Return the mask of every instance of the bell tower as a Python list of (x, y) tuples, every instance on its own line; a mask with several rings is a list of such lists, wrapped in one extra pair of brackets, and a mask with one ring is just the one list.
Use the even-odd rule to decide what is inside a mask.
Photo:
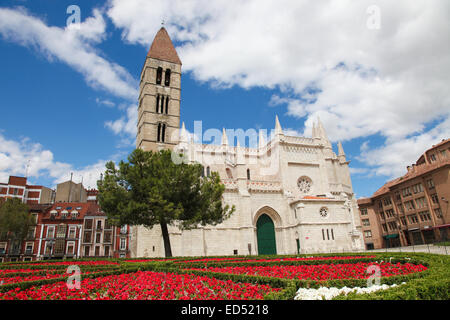
[(157, 151), (163, 149), (172, 149), (178, 142), (179, 136), (180, 114), (181, 82), (181, 61), (165, 28), (163, 26), (158, 32), (155, 37), (148, 53), (141, 73), (140, 84), (140, 91), (138, 103), (138, 122), (136, 142), (136, 147), (148, 151)]

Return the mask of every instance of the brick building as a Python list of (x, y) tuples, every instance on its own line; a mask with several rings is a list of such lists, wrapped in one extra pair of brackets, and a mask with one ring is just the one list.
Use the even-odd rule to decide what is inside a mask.
[(413, 165), (407, 167), (406, 174), (388, 182), (379, 189), (369, 198), (358, 199), (358, 203), (364, 240), (367, 249), (425, 244), (448, 239), (449, 217), (450, 183), (450, 139), (446, 139), (426, 150)]
[(0, 234), (0, 262), (13, 261), (25, 261), (49, 259), (74, 259), (84, 257), (129, 257), (130, 226), (114, 227), (109, 224), (106, 216), (95, 202), (62, 202), (48, 205), (36, 204), (30, 205), (30, 213), (35, 216), (36, 225), (31, 228), (26, 238), (22, 240), (13, 239)]
[(23, 202), (29, 204), (38, 204), (53, 203), (55, 196), (55, 192), (51, 189), (46, 187), (35, 185), (27, 185), (27, 178), (24, 177), (10, 176), (8, 182), (9, 183), (0, 183), (0, 198), (6, 199), (9, 198), (19, 198)]

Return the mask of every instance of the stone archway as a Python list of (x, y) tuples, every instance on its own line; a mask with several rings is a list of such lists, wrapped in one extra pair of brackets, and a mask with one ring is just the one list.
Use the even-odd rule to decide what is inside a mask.
[(273, 220), (266, 214), (261, 214), (256, 223), (257, 236), (258, 250), (258, 255), (272, 255), (277, 254), (276, 245), (275, 228)]

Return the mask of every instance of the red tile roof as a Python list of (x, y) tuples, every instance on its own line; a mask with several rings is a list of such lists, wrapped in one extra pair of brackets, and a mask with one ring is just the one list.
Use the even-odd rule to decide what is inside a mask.
[(158, 32), (155, 37), (148, 53), (148, 57), (178, 64), (182, 64), (180, 59), (166, 30), (163, 26)]

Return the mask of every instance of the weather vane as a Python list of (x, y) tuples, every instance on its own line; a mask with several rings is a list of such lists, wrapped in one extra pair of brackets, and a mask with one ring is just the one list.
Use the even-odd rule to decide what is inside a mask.
[(164, 19), (162, 19), (161, 25), (163, 28), (165, 23)]

